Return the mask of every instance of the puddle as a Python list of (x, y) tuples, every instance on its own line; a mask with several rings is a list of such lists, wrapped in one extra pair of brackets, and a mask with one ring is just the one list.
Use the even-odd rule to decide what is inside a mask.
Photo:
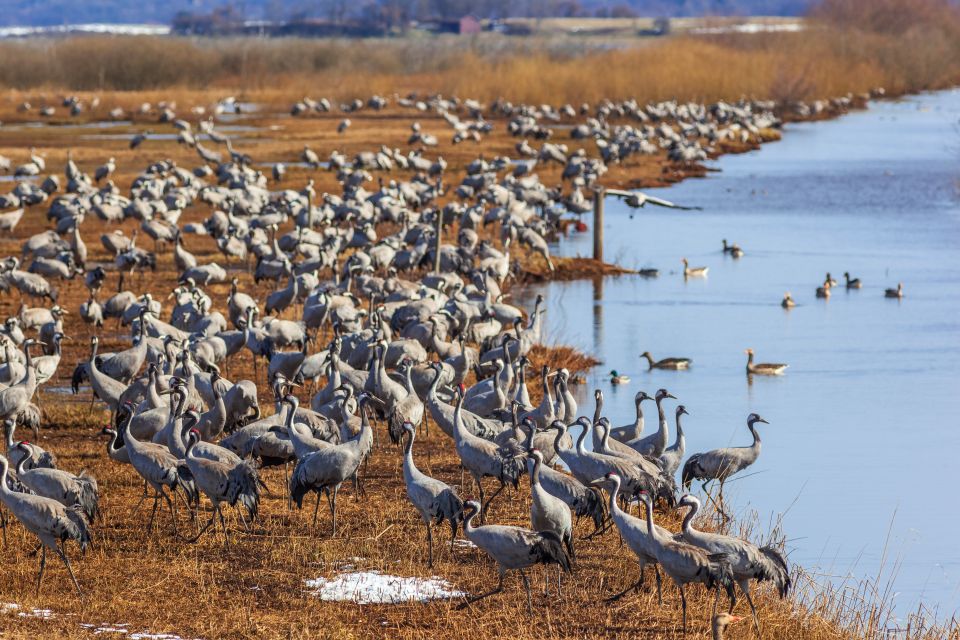
[(358, 604), (395, 604), (409, 602), (427, 602), (431, 600), (458, 598), (466, 595), (444, 579), (437, 577), (424, 578), (395, 576), (373, 571), (343, 573), (332, 579), (319, 578), (305, 581), (312, 594), (325, 601), (337, 601), (354, 602)]

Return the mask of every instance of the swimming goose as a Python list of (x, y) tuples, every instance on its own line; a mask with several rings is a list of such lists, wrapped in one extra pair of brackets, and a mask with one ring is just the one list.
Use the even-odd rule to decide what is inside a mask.
[(781, 306), (786, 309), (793, 308), (791, 307), (797, 306), (790, 293), (791, 292), (786, 292), (781, 303)]
[(686, 370), (692, 362), (689, 358), (666, 358), (658, 361), (654, 359), (649, 351), (646, 351), (639, 357), (647, 359), (650, 369)]
[(735, 243), (729, 245), (727, 240), (723, 238), (723, 253), (731, 255), (734, 258), (741, 258), (744, 254), (744, 250)]
[(703, 277), (707, 276), (709, 267), (696, 267), (690, 268), (687, 258), (682, 258), (682, 262), (684, 266), (683, 274), (685, 278), (694, 277)]
[(862, 288), (862, 281), (858, 278), (851, 278), (849, 272), (844, 272), (844, 276), (846, 283), (846, 289), (858, 289)]
[(764, 363), (754, 364), (754, 351), (749, 348), (744, 351), (748, 356), (746, 370), (748, 374), (769, 375), (782, 375), (789, 365), (778, 363)]
[(828, 273), (828, 277), (822, 285), (816, 289), (816, 297), (822, 299), (828, 299), (831, 294), (831, 286), (829, 277)]
[(903, 288), (902, 283), (898, 283), (897, 288), (895, 289), (889, 288), (885, 290), (885, 298), (896, 298), (898, 299), (903, 297)]
[(825, 284), (830, 286), (831, 287), (837, 286), (837, 281), (833, 278), (829, 272), (827, 272), (825, 278)]

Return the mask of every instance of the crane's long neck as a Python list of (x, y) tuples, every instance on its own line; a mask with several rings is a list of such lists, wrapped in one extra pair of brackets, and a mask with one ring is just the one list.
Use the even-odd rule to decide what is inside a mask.
[(609, 451), (609, 444), (610, 430), (606, 424), (601, 420), (598, 424), (601, 434), (601, 438), (600, 447), (603, 452)]
[(635, 437), (642, 433), (644, 426), (644, 416), (642, 408), (642, 399), (636, 401), (636, 408), (635, 431)]
[(413, 431), (408, 432), (409, 437), (405, 446), (403, 463), (406, 471), (414, 471), (416, 468), (412, 454), (413, 443), (415, 438), (415, 435)]
[(4, 499), (4, 503), (9, 496), (10, 496), (12, 492), (7, 485), (7, 479), (9, 467), (7, 459), (3, 457), (0, 457), (0, 494)]
[(753, 455), (759, 455), (761, 448), (761, 439), (753, 423), (749, 423), (748, 427), (750, 430), (753, 437), (753, 443), (750, 448), (756, 453)]
[(578, 454), (585, 454), (585, 449), (584, 444), (587, 433), (590, 429), (590, 428), (581, 424), (583, 428), (581, 433), (578, 438), (576, 443), (576, 447)]
[(620, 478), (618, 476), (610, 479), (613, 483), (613, 487), (610, 492), (609, 503), (609, 509), (611, 514), (616, 513), (618, 514), (622, 511), (617, 501), (617, 498), (620, 490), (621, 484)]
[(693, 531), (692, 523), (700, 508), (700, 504), (696, 502), (689, 503), (690, 509), (684, 518), (682, 524), (682, 531), (685, 533), (689, 533)]
[(658, 434), (659, 438), (665, 445), (668, 440), (668, 425), (664, 409), (662, 403), (662, 399), (659, 397), (656, 401), (657, 405), (659, 421)]
[(5, 431), (6, 449), (8, 453), (12, 450), (14, 446), (14, 442), (15, 424), (5, 424)]
[(656, 537), (655, 536), (653, 524), (652, 509), (652, 503), (648, 502), (644, 500), (643, 502), (645, 506), (646, 515), (647, 531), (648, 535), (652, 538)]

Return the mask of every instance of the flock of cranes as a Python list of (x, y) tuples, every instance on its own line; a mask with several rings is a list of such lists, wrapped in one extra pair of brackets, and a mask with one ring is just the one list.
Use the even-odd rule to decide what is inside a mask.
[[(636, 395), (636, 419), (621, 427), (603, 414), (603, 394), (598, 390), (592, 417), (582, 416), (566, 368), (532, 367), (534, 347), (543, 344), (543, 306), (539, 297), (530, 311), (506, 302), (508, 281), (522, 272), (519, 258), (542, 260), (553, 270), (547, 240), (607, 167), (633, 154), (665, 150), (679, 162), (728, 137), (750, 139), (760, 129), (777, 124), (769, 104), (601, 103), (573, 139), (594, 139), (598, 158), (549, 141), (550, 123), (583, 110), (436, 98), (406, 101), (401, 107), (435, 112), (460, 136), (480, 138), (492, 125), (486, 116), (508, 118), (520, 154), (532, 154), (524, 170), (479, 156), (455, 190), (441, 186), (447, 163), (422, 157), (434, 141), (417, 122), (408, 155), (386, 147), (349, 158), (334, 152), (327, 163), (306, 145), (301, 158), (312, 171), (324, 166), (336, 173), (342, 193), (317, 195), (311, 180), (302, 190), (270, 188), (269, 179), (207, 121), (198, 132), (167, 107), (163, 115), (204, 163), (191, 171), (165, 159), (152, 162), (133, 179), (127, 196), (111, 182), (118, 170), (114, 157), (90, 177), (72, 160), (34, 204), (48, 203), (47, 216), (57, 228), (23, 239), (20, 253), (0, 265), (0, 291), (17, 292), (23, 303), (0, 332), (7, 370), (0, 371), (0, 419), (5, 423), (7, 458), (1, 458), (0, 502), (42, 544), (38, 591), (48, 549), (57, 554), (80, 590), (66, 553), (66, 542), (91, 543), (99, 507), (99, 488), (94, 478), (60, 469), (55, 453), (16, 438), (15, 429), (42, 427), (38, 388), (57, 379), (62, 343), (81, 321), (93, 331), (89, 355), (73, 365), (71, 378), (75, 394), (86, 388), (109, 410), (105, 455), (143, 482), (144, 499), (153, 498), (146, 529), (168, 515), (173, 536), (190, 544), (212, 529), (222, 532), (225, 545), (243, 545), (243, 538), (229, 533), (228, 507), (247, 531), (259, 515), (266, 474), (282, 466), (287, 504), (309, 509), (309, 493), (316, 496), (311, 523), (318, 529), (321, 494), (327, 495), (331, 536), (338, 535), (337, 496), (344, 487), (365, 494), (366, 464), (375, 449), (402, 447), (396, 465), (412, 508), (426, 526), (427, 565), (434, 564), (434, 527), (446, 523), (451, 532), (450, 554), (461, 526), (466, 539), (492, 558), (499, 571), (499, 586), (467, 603), (502, 592), (506, 573), (518, 570), (534, 610), (527, 569), (538, 564), (557, 564), (559, 574), (584, 571), (577, 563), (586, 547), (626, 557), (631, 551), (640, 565), (640, 581), (613, 598), (623, 597), (643, 582), (644, 568), (654, 566), (659, 595), (662, 570), (679, 589), (685, 630), (688, 585), (726, 591), (733, 611), (737, 587), (749, 602), (759, 632), (750, 583), (770, 581), (784, 598), (792, 582), (782, 551), (735, 537), (698, 531), (692, 523), (701, 503), (694, 496), (681, 494), (694, 480), (723, 515), (723, 485), (732, 476), (755, 462), (761, 451), (756, 425), (767, 421), (752, 413), (747, 420), (751, 446), (688, 454), (682, 404), (673, 409), (676, 437), (671, 443), (667, 389)], [(417, 466), (417, 437), (439, 438), (463, 472), (458, 483), (454, 477), (431, 477)], [(117, 228), (100, 236), (111, 262), (92, 262), (83, 241), (84, 221), (95, 216), (107, 225), (133, 218), (140, 224), (130, 237)], [(493, 502), (505, 492), (529, 491), (529, 520), (525, 527), (495, 523), (501, 510)], [(109, 323), (129, 327), (130, 347), (110, 353), (100, 351), (100, 337)], [(229, 270), (191, 251), (190, 235), (210, 236)], [(172, 263), (178, 284), (170, 292), (138, 275)], [(76, 288), (86, 300), (76, 309), (28, 306), (63, 298), (61, 288)], [(562, 167), (564, 186), (552, 188), (543, 184), (531, 169), (539, 163)], [(690, 508), (680, 532), (671, 532), (655, 522), (675, 508)], [(612, 192), (633, 207), (674, 204), (635, 192)], [(689, 358), (658, 359), (644, 352), (651, 369), (687, 369)], [(643, 401), (654, 400), (657, 409), (657, 431), (644, 432)], [(194, 519), (206, 509), (210, 517), (192, 536), (182, 532), (185, 511)], [(257, 383), (271, 388), (274, 414), (263, 416)], [(239, 362), (253, 360), (253, 380), (230, 380)], [(199, 142), (203, 135), (228, 147), (228, 158), (212, 152)], [(748, 371), (778, 374), (785, 365), (754, 364), (751, 350)], [(592, 521), (594, 533), (584, 541), (575, 532), (579, 519)], [(714, 634), (738, 618), (724, 613), (713, 617)], [(268, 283), (266, 292), (239, 283), (245, 269), (256, 283)], [(615, 527), (626, 547), (605, 542), (604, 533)], [(131, 148), (149, 148), (149, 131), (131, 139)], [(208, 211), (202, 222), (182, 223), (181, 214)], [(292, 111), (297, 116), (324, 104), (299, 102)], [(273, 180), (289, 179), (282, 163), (273, 163)], [(372, 170), (391, 174), (369, 191)], [(387, 108), (374, 98), (350, 110)], [(45, 166), (40, 155), (30, 161), (39, 174)], [(612, 125), (613, 118), (633, 118), (636, 124)], [(153, 240), (153, 251), (137, 244), (146, 235)], [(42, 266), (55, 261), (68, 267), (60, 272)], [(706, 275), (685, 263), (685, 276)], [(721, 486), (716, 498), (707, 490), (713, 480)]]

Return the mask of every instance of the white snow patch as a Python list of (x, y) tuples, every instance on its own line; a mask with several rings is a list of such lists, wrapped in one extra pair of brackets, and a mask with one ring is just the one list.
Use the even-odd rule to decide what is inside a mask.
[(18, 616), (23, 617), (28, 617), (44, 619), (49, 619), (55, 617), (56, 615), (52, 610), (46, 609), (33, 609), (29, 611), (22, 611), (18, 613)]
[(476, 545), (469, 540), (465, 539), (454, 539), (454, 546), (458, 548), (465, 549), (477, 549)]
[(424, 578), (393, 576), (376, 571), (346, 572), (332, 579), (320, 578), (305, 581), (306, 586), (313, 590), (312, 594), (326, 601), (348, 601), (360, 604), (394, 604), (406, 602), (426, 602), (430, 600), (463, 597), (464, 593), (455, 589), (451, 583), (439, 577)]

